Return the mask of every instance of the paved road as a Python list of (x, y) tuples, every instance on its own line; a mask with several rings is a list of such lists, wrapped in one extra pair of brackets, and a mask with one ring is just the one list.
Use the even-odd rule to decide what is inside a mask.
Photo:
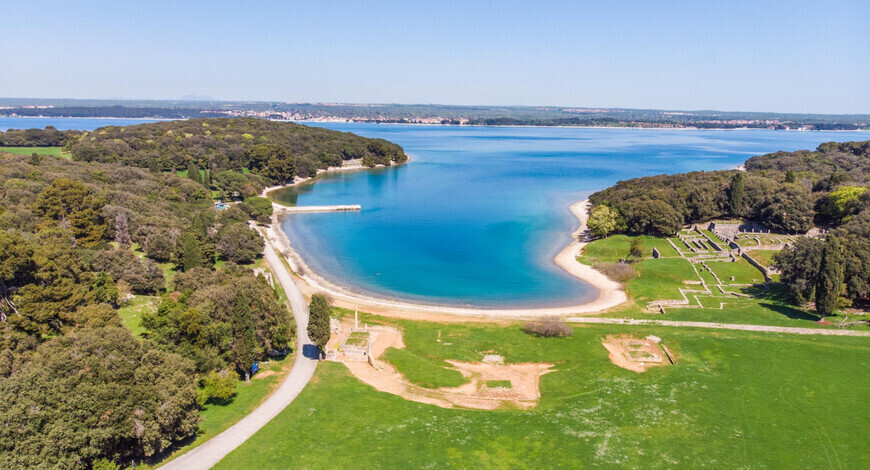
[(866, 331), (813, 328), (785, 327), (744, 324), (731, 324), (708, 322), (682, 321), (631, 319), (588, 317), (569, 317), (567, 321), (575, 323), (598, 324), (643, 325), (681, 327), (690, 327), (737, 330), (781, 333), (805, 335), (850, 336), (870, 336), (870, 332)]
[(212, 467), (233, 450), (242, 444), (290, 404), (309, 382), (316, 368), (318, 354), (316, 348), (307, 336), (308, 310), (306, 302), (293, 280), (290, 273), (267, 240), (264, 255), (271, 268), (287, 295), (295, 318), (297, 333), (297, 344), (301, 346), (295, 360), (292, 370), (280, 387), (262, 404), (239, 422), (213, 438), (160, 468), (164, 470), (205, 470)]

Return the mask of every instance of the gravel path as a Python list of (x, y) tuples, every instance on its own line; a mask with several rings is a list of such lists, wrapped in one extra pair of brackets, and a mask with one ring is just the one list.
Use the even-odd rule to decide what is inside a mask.
[(290, 374), (275, 392), (255, 410), (234, 425), (213, 438), (160, 468), (167, 470), (204, 470), (212, 467), (228, 454), (247, 440), (290, 404), (309, 382), (316, 368), (318, 355), (317, 350), (307, 335), (308, 312), (307, 303), (295, 283), (290, 273), (278, 256), (267, 238), (264, 255), (277, 279), (287, 294), (296, 323), (297, 335), (297, 344), (301, 345)]
[(870, 332), (866, 331), (813, 328), (785, 327), (744, 324), (733, 324), (706, 322), (658, 320), (585, 317), (570, 317), (565, 320), (575, 323), (597, 324), (638, 325), (666, 326), (677, 327), (689, 327), (736, 330), (781, 333), (805, 335), (851, 336), (870, 336)]

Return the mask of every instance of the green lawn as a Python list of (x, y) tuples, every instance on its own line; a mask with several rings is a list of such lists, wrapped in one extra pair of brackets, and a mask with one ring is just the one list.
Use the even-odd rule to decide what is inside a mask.
[(143, 314), (156, 311), (159, 304), (159, 297), (151, 296), (137, 295), (122, 304), (118, 311), (120, 317), (124, 326), (132, 332), (134, 336), (141, 337), (146, 330), (141, 324)]
[[(578, 260), (584, 264), (593, 265), (600, 262), (615, 262), (629, 257), (629, 251), (632, 240), (637, 237), (622, 235), (614, 235), (603, 239), (597, 240), (587, 245)], [(668, 243), (667, 239), (658, 237), (646, 236), (642, 236), (645, 258), (652, 258), (652, 248), (657, 248), (664, 257), (678, 256), (677, 251)]]
[[(737, 262), (723, 261), (709, 261), (705, 263), (719, 278), (724, 284), (755, 284), (764, 282), (764, 276), (762, 272), (744, 259), (738, 258)], [(734, 277), (733, 282), (730, 277)]]
[(441, 360), (417, 354), (406, 349), (399, 349), (390, 347), (385, 351), (383, 359), (392, 364), (412, 383), (426, 388), (457, 387), (467, 382), (460, 372)]
[(754, 251), (745, 252), (755, 260), (764, 266), (772, 266), (772, 259), (775, 254), (780, 252), (777, 250), (752, 250)]
[[(627, 288), (632, 298), (640, 305), (644, 305), (651, 300), (672, 299), (681, 299), (679, 289), (693, 287), (684, 284), (683, 280), (690, 280), (699, 281), (700, 279), (693, 269), (689, 261), (682, 258), (664, 258), (660, 259), (648, 259), (635, 265), (635, 269), (639, 273), (638, 277), (628, 280)], [(701, 286), (693, 286), (697, 289)]]
[[(557, 370), (542, 377), (540, 406), (527, 411), (507, 410), (490, 411), (447, 409), (412, 402), (371, 388), (350, 375), (342, 363), (321, 363), (313, 380), (289, 407), (215, 468), (583, 468), (870, 468), (866, 444), (870, 438), (870, 403), (865, 393), (870, 383), (870, 343), (867, 338), (823, 337), (649, 327), (591, 326), (576, 328), (573, 338), (537, 338), (522, 333), (518, 325), (447, 325), (402, 321), (408, 352), (440, 359), (479, 360), (483, 354), (494, 351), (510, 362), (551, 362)], [(637, 374), (612, 365), (600, 340), (606, 335), (629, 332), (641, 336), (656, 334), (677, 355), (677, 364)], [(452, 347), (436, 340), (440, 329), (442, 338), (452, 338)]]
[(31, 155), (34, 153), (44, 156), (55, 156), (67, 158), (70, 158), (69, 153), (63, 151), (62, 147), (0, 147), (0, 152), (2, 152), (19, 155)]

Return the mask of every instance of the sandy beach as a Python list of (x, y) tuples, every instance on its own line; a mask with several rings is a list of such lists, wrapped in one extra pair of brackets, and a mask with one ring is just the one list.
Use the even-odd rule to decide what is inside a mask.
[(299, 254), (293, 249), (292, 244), (282, 229), (278, 215), (274, 215), (266, 233), (272, 245), (286, 257), (292, 269), (302, 281), (300, 286), (307, 296), (317, 293), (326, 293), (335, 306), (389, 316), (438, 321), (449, 321), (450, 317), (502, 318), (521, 318), (586, 314), (594, 314), (621, 304), (628, 299), (620, 285), (590, 267), (577, 262), (576, 258), (589, 239), (586, 223), (590, 204), (588, 199), (571, 204), (570, 209), (580, 222), (580, 226), (572, 234), (573, 241), (556, 255), (554, 262), (572, 275), (598, 289), (600, 295), (593, 301), (575, 306), (516, 309), (496, 309), (448, 306), (444, 305), (415, 303), (408, 301), (381, 298), (352, 291), (328, 281), (310, 269)]

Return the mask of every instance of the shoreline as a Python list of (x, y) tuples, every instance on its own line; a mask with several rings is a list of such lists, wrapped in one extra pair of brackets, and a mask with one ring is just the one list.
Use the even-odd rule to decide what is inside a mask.
[(582, 304), (562, 307), (513, 308), (460, 307), (445, 305), (418, 303), (412, 301), (389, 299), (365, 293), (359, 293), (333, 283), (314, 272), (294, 249), (290, 240), (281, 228), (280, 217), (275, 214), (265, 232), (270, 241), (286, 259), (294, 272), (303, 282), (299, 286), (308, 297), (316, 293), (324, 293), (330, 297), (334, 306), (351, 309), (387, 316), (439, 321), (443, 320), (444, 316), (475, 317), (510, 319), (536, 317), (593, 314), (615, 307), (627, 301), (627, 297), (620, 284), (613, 281), (591, 267), (579, 263), (576, 259), (582, 249), (589, 241), (586, 225), (589, 207), (589, 200), (574, 202), (569, 208), (581, 224), (572, 234), (572, 241), (555, 256), (554, 262), (571, 275), (591, 285), (599, 291), (596, 300)]
[[(263, 189), (258, 196), (268, 198), (268, 194), (274, 191), (293, 186), (316, 180), (316, 177), (324, 173), (328, 173), (363, 170), (374, 168), (390, 168), (384, 165), (377, 165), (374, 167), (368, 167), (361, 164), (361, 160), (349, 160), (342, 163), (341, 167), (330, 167), (326, 169), (318, 169), (315, 176), (302, 178), (295, 177), (292, 183), (267, 187)], [(411, 162), (411, 156), (406, 154), (408, 158), (404, 163), (391, 165), (391, 167), (404, 165)], [(294, 207), (281, 204), (272, 201), (273, 207)], [(343, 163), (354, 162), (347, 165)]]

